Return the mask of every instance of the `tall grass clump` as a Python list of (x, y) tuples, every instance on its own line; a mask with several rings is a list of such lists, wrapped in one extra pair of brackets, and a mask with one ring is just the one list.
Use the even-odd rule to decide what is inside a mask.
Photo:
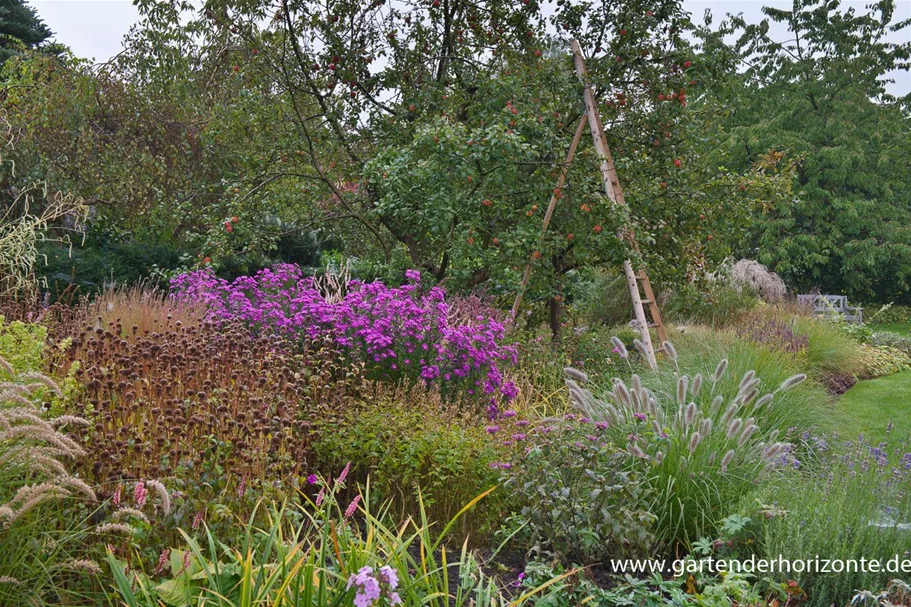
[(342, 503), (336, 493), (344, 485), (346, 470), (336, 479), (313, 478), (316, 499), (306, 498), (301, 506), (269, 507), (266, 524), (261, 526), (251, 518), (236, 545), (221, 543), (208, 527), (201, 542), (184, 532), (186, 549), (172, 549), (161, 554), (153, 571), (143, 571), (140, 566), (127, 567), (125, 562), (111, 555), (108, 559), (120, 600), (133, 607), (156, 607), (160, 604), (217, 607), (245, 607), (255, 605), (294, 605), (298, 607), (361, 606), (389, 607), (394, 605), (439, 607), (481, 605), (496, 607), (524, 604), (529, 598), (547, 592), (548, 583), (511, 601), (484, 571), (465, 543), (454, 549), (445, 542), (448, 532), (486, 493), (471, 500), (444, 526), (434, 529), (420, 508), (420, 517), (391, 525), (383, 508), (372, 512), (368, 491)]
[(146, 284), (139, 284), (128, 287), (106, 290), (91, 300), (83, 303), (77, 307), (79, 318), (73, 325), (77, 328), (81, 325), (89, 324), (105, 329), (116, 326), (121, 328), (119, 337), (130, 339), (138, 335), (146, 335), (167, 330), (179, 323), (185, 327), (198, 325), (206, 310), (200, 303), (191, 301), (175, 302), (163, 291)]
[[(799, 361), (785, 353), (753, 340), (744, 338), (731, 331), (714, 331), (698, 328), (692, 328), (674, 337), (678, 354), (674, 362), (662, 364), (654, 374), (647, 373), (642, 376), (643, 383), (652, 390), (667, 397), (673, 395), (678, 377), (684, 375), (692, 378), (696, 376), (711, 377), (719, 360), (728, 360), (729, 370), (715, 388), (715, 394), (729, 400), (738, 394), (740, 378), (751, 370), (760, 382), (760, 389), (772, 391), (790, 377), (806, 372)], [(829, 398), (824, 388), (812, 378), (777, 396), (773, 404), (755, 412), (757, 422), (766, 430), (784, 432), (791, 428), (803, 430), (825, 427), (830, 416)]]
[[(791, 444), (779, 440), (783, 435), (773, 424), (763, 423), (767, 410), (781, 407), (779, 399), (806, 379), (800, 374), (785, 378), (777, 385), (767, 388), (755, 371), (749, 370), (738, 377), (730, 377), (734, 370), (728, 360), (722, 359), (707, 373), (690, 376), (678, 374), (663, 390), (656, 392), (644, 386), (637, 374), (628, 383), (617, 378), (603, 400), (596, 397), (579, 382), (585, 378), (573, 369), (567, 370), (567, 383), (574, 405), (589, 418), (606, 425), (617, 443), (624, 444), (636, 467), (642, 469), (654, 496), (647, 510), (658, 518), (652, 530), (660, 548), (673, 551), (677, 547), (689, 548), (699, 538), (715, 535), (717, 525), (737, 502), (777, 469), (791, 463)], [(667, 355), (676, 359), (676, 348), (666, 342)]]
[(97, 498), (92, 488), (70, 472), (76, 460), (85, 455), (81, 435), (87, 422), (80, 417), (68, 416), (46, 419), (36, 402), (45, 391), (59, 392), (60, 388), (52, 379), (35, 372), (19, 373), (10, 362), (0, 358), (0, 604), (18, 604), (27, 598), (38, 602), (59, 600), (67, 578), (93, 573), (99, 569), (97, 563), (83, 558), (84, 529), (81, 525), (79, 502), (95, 502)]
[(804, 437), (805, 442), (812, 444), (819, 457), (800, 469), (793, 469), (765, 493), (764, 503), (774, 503), (783, 514), (765, 520), (760, 546), (768, 558), (803, 559), (838, 559), (846, 563), (855, 562), (843, 571), (827, 573), (812, 571), (792, 573), (788, 576), (797, 579), (809, 597), (808, 607), (821, 607), (847, 603), (858, 589), (884, 588), (891, 577), (901, 577), (900, 573), (860, 571), (860, 559), (878, 559), (884, 568), (889, 560), (897, 557), (899, 561), (911, 559), (911, 443), (908, 438), (889, 433), (884, 443), (873, 446), (862, 437), (848, 442)]

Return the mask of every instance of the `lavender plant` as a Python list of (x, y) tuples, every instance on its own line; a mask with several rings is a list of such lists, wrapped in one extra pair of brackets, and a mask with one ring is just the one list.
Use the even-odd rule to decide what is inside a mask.
[[(748, 371), (740, 381), (736, 395), (727, 399), (720, 389), (729, 366), (728, 360), (722, 360), (711, 375), (679, 376), (664, 396), (645, 387), (637, 374), (628, 382), (616, 378), (603, 400), (584, 387), (587, 377), (576, 369), (566, 369), (566, 381), (572, 404), (586, 416), (605, 425), (615, 442), (624, 445), (634, 468), (640, 470), (654, 494), (648, 510), (657, 517), (654, 532), (658, 545), (667, 549), (677, 546), (689, 547), (698, 538), (714, 534), (715, 528), (736, 501), (749, 492), (776, 468), (792, 463), (791, 444), (778, 440), (778, 430), (763, 430), (757, 421), (759, 411), (775, 406), (776, 396), (805, 381), (806, 375), (791, 376), (773, 391), (763, 393), (761, 383), (753, 371)], [(665, 350), (673, 360), (677, 355), (673, 344), (665, 342)]]
[[(794, 574), (810, 598), (807, 607), (819, 607), (847, 603), (858, 589), (884, 587), (895, 573), (888, 572), (885, 567), (891, 559), (911, 560), (911, 436), (898, 434), (890, 425), (882, 442), (872, 444), (862, 436), (852, 440), (835, 437), (820, 437), (805, 433), (796, 435), (793, 440), (803, 451), (815, 453), (814, 461), (798, 468), (792, 468), (776, 483), (767, 487), (763, 499), (776, 504), (777, 515), (764, 517), (760, 546), (768, 556), (795, 560), (816, 557), (844, 562), (841, 571), (819, 571), (814, 568)], [(877, 572), (856, 566), (860, 559), (878, 560), (883, 567)]]

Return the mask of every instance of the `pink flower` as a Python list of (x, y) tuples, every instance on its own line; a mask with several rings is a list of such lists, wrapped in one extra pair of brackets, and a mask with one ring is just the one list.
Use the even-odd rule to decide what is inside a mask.
[(339, 476), (336, 480), (336, 485), (341, 485), (345, 480), (350, 470), (351, 462), (348, 462)]
[(361, 498), (358, 494), (352, 501), (346, 509), (344, 514), (344, 518), (349, 519), (356, 511)]
[(143, 508), (146, 502), (147, 496), (147, 491), (145, 485), (143, 481), (139, 481), (136, 485), (134, 489), (134, 501), (136, 505), (139, 509)]

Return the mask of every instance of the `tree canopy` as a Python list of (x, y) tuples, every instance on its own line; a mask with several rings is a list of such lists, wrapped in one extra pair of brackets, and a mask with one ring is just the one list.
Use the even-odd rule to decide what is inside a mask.
[[(82, 197), (92, 207), (86, 241), (92, 246), (166, 245), (173, 253), (166, 266), (211, 265), (223, 273), (244, 272), (282, 258), (318, 265), (320, 252), (357, 259), (364, 270), (392, 278), (411, 266), (456, 290), (481, 286), (492, 294), (514, 294), (527, 259), (536, 264), (527, 302), (552, 302), (573, 297), (574, 285), (586, 274), (615, 268), (628, 256), (640, 256), (657, 280), (668, 288), (699, 279), (732, 254), (759, 258), (801, 289), (816, 286), (866, 299), (911, 298), (908, 169), (908, 102), (885, 93), (889, 73), (907, 73), (909, 46), (885, 41), (908, 24), (892, 23), (894, 4), (885, 0), (863, 15), (840, 8), (836, 0), (796, 2), (793, 11), (766, 10), (768, 20), (787, 24), (795, 38), (788, 43), (770, 40), (768, 21), (751, 25), (738, 16), (697, 28), (678, 0), (607, 0), (557, 3), (546, 12), (536, 0), (505, 3), (446, 0), (419, 3), (210, 0), (204, 3), (138, 1), (142, 19), (126, 39), (124, 51), (107, 64), (91, 66), (76, 59), (27, 54), (7, 63), (3, 115), (14, 140), (4, 178), (10, 186), (40, 181)], [(541, 220), (584, 106), (568, 46), (572, 38), (580, 41), (629, 207), (619, 209), (602, 195), (597, 157), (588, 136), (584, 137), (548, 232), (541, 238)], [(621, 228), (634, 229), (641, 250), (632, 252), (614, 234)]]
[(25, 49), (32, 49), (37, 47), (48, 39), (53, 34), (37, 14), (34, 8), (26, 4), (25, 0), (0, 0), (0, 63), (4, 62), (11, 56), (20, 52)]

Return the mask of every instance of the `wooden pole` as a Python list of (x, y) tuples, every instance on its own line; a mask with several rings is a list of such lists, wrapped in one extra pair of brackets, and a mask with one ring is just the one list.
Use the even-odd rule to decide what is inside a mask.
[[(601, 159), (600, 167), (604, 189), (609, 199), (616, 204), (627, 206), (615, 167), (606, 139), (598, 108), (590, 85), (586, 79), (587, 73), (581, 48), (577, 40), (573, 40), (571, 45), (577, 74), (584, 82), (584, 98), (588, 120), (595, 147)], [(657, 361), (640, 295), (636, 275), (628, 258), (623, 265), (629, 291), (632, 301), (636, 320), (639, 325), (641, 338), (647, 360), (652, 368), (657, 368)], [(627, 232), (618, 232), (618, 237), (628, 242), (631, 246), (635, 246), (633, 235)]]
[[(541, 238), (543, 239), (552, 217), (557, 203), (562, 196), (562, 190), (568, 171), (585, 128), (587, 116), (583, 113), (578, 125), (565, 160), (561, 168), (556, 187), (553, 192), (542, 225)], [(516, 317), (525, 291), (529, 282), (532, 270), (532, 263), (535, 259), (532, 253), (524, 271), (520, 287), (517, 293), (511, 312), (512, 316)]]

